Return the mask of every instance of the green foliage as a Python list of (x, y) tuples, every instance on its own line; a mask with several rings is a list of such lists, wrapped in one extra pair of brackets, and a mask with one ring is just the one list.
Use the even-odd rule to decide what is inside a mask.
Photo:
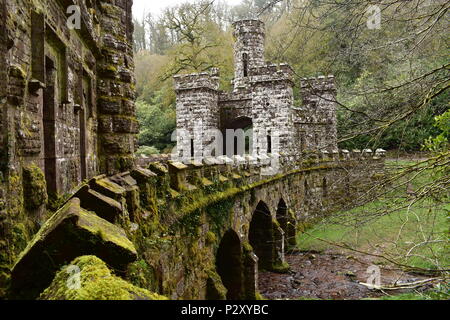
[[(415, 201), (410, 206), (404, 205), (411, 200), (406, 193), (406, 186), (392, 190), (381, 198), (360, 207), (344, 212), (335, 214), (298, 235), (298, 245), (301, 250), (310, 250), (323, 251), (331, 245), (318, 239), (320, 239), (343, 244), (364, 252), (376, 251), (376, 252), (413, 268), (431, 269), (429, 270), (444, 269), (449, 265), (448, 236), (449, 225), (448, 218), (449, 207), (448, 198), (441, 199), (435, 196)], [(412, 189), (417, 188), (434, 180), (433, 173), (428, 170), (414, 176), (410, 183)], [(378, 259), (379, 264), (386, 263), (384, 259)], [(390, 163), (392, 165), (399, 165), (399, 163)], [(403, 178), (410, 179), (411, 175)], [(397, 182), (401, 186), (401, 180)], [(429, 242), (423, 241), (428, 238)], [(403, 166), (407, 163), (400, 163)]]
[(152, 104), (148, 104), (141, 100), (137, 101), (136, 105), (137, 113), (137, 117), (141, 125), (141, 130), (139, 134), (139, 145), (142, 146), (138, 151), (138, 153), (145, 154), (152, 154), (159, 153), (159, 149), (165, 151), (172, 146), (171, 136), (173, 131), (175, 130), (175, 111), (173, 106), (165, 108), (162, 104), (161, 95), (157, 95), (152, 100)]
[(388, 295), (379, 299), (382, 300), (448, 300), (450, 297), (449, 284), (443, 283), (445, 284), (439, 284), (434, 288), (425, 292), (421, 292), (417, 291), (413, 293), (407, 293), (396, 295)]
[(435, 127), (439, 129), (441, 133), (435, 137), (430, 137), (426, 139), (424, 144), (423, 149), (428, 150), (434, 152), (445, 152), (449, 150), (449, 146), (450, 128), (450, 109), (440, 116), (435, 116)]
[[(338, 88), (338, 131), (341, 148), (374, 148), (381, 147), (387, 149), (419, 150), (426, 138), (439, 134), (438, 130), (433, 126), (434, 118), (448, 110), (449, 90), (438, 91), (446, 86), (445, 78), (448, 82), (448, 59), (447, 48), (448, 36), (445, 31), (448, 27), (448, 22), (445, 18), (437, 19), (439, 10), (445, 1), (438, 0), (434, 3), (427, 3), (423, 0), (407, 3), (403, 2), (390, 5), (380, 3), (383, 14), (381, 30), (370, 30), (365, 26), (367, 2), (354, 0), (333, 2), (320, 0), (310, 1), (293, 1), (293, 10), (278, 19), (273, 26), (269, 28), (267, 56), (271, 62), (289, 62), (298, 77), (306, 77), (331, 74), (335, 75)], [(436, 23), (423, 39), (416, 37), (429, 15), (435, 15)], [(301, 92), (296, 88), (296, 101), (301, 101)]]
[(143, 147), (139, 147), (135, 154), (138, 156), (148, 156), (153, 155), (161, 153), (160, 152), (157, 148), (149, 146), (141, 146)]

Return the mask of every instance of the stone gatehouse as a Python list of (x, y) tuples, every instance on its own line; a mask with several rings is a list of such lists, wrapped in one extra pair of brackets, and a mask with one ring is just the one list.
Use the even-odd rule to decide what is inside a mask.
[(261, 155), (281, 152), (285, 155), (294, 155), (305, 151), (324, 150), (332, 151), (337, 149), (336, 127), (336, 89), (333, 76), (305, 79), (300, 79), (302, 104), (297, 107), (294, 102), (294, 81), (296, 77), (291, 67), (286, 64), (273, 65), (264, 61), (265, 34), (264, 23), (258, 20), (244, 20), (233, 23), (235, 42), (234, 52), (235, 72), (232, 92), (219, 91), (219, 74), (217, 70), (205, 73), (174, 76), (177, 95), (177, 128), (180, 132), (177, 137), (178, 155), (187, 158), (209, 156), (207, 146), (216, 139), (210, 134), (211, 130), (220, 130), (226, 141), (226, 129), (253, 129), (253, 134), (249, 138), (252, 143), (247, 143), (245, 147), (225, 146), (215, 156), (225, 154), (229, 156), (239, 154)]

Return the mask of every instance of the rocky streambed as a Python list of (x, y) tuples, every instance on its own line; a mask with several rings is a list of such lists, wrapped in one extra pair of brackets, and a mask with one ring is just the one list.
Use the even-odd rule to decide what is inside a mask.
[[(368, 267), (373, 265), (373, 258), (360, 255), (356, 256), (330, 251), (321, 253), (313, 252), (296, 252), (286, 255), (286, 260), (291, 267), (290, 272), (283, 274), (263, 271), (259, 273), (259, 290), (266, 299), (333, 299), (337, 300), (348, 299), (359, 299), (384, 296), (386, 293), (370, 289), (360, 283), (367, 283), (370, 275), (367, 271)], [(401, 284), (413, 282), (425, 279), (425, 277), (406, 273), (393, 268), (380, 267), (381, 285), (394, 283)], [(388, 291), (389, 294), (397, 294), (406, 292), (400, 290)]]

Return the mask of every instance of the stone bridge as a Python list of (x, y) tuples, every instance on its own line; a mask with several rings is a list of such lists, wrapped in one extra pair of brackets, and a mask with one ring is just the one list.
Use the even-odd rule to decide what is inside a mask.
[(42, 291), (49, 286), (58, 270), (76, 258), (85, 255), (96, 255), (118, 274), (136, 286), (176, 299), (258, 299), (258, 270), (287, 271), (289, 267), (284, 259), (284, 251), (296, 245), (296, 233), (312, 221), (347, 206), (380, 178), (384, 168), (383, 150), (343, 151), (300, 154), (297, 158), (279, 156), (281, 171), (266, 176), (272, 160), (269, 156), (249, 157), (219, 157), (187, 162), (142, 160), (140, 166), (133, 170), (112, 176), (97, 176), (82, 185), (52, 218), (48, 220), (18, 259), (12, 271), (11, 297), (19, 298), (37, 298)]
[[(379, 176), (383, 166), (382, 151), (337, 151), (336, 83), (333, 75), (299, 80), (287, 64), (272, 65), (264, 60), (265, 23), (255, 20), (244, 20), (233, 23), (236, 40), (234, 54), (235, 73), (232, 92), (221, 92), (218, 70), (175, 77), (177, 124), (177, 152), (203, 160), (180, 163), (166, 159), (135, 164), (135, 146), (138, 122), (135, 116), (136, 87), (134, 78), (132, 0), (0, 0), (0, 20), (5, 22), (0, 34), (0, 298), (49, 299), (100, 298), (86, 295), (88, 287), (105, 299), (155, 299), (161, 294), (174, 299), (223, 299), (258, 298), (257, 277), (259, 268), (284, 272), (288, 267), (283, 259), (286, 248), (295, 245), (295, 234), (307, 223), (349, 205)], [(247, 129), (252, 128), (252, 142), (240, 150), (225, 144), (226, 149), (209, 154), (235, 156), (209, 158), (206, 151), (211, 141), (210, 130)], [(69, 265), (79, 268), (84, 286), (81, 291), (69, 288), (62, 279), (69, 277), (61, 267)], [(68, 6), (77, 5), (81, 11), (81, 28), (73, 30), (67, 26)], [(297, 106), (294, 94), (294, 83), (300, 84), (302, 104)], [(97, 276), (102, 286), (92, 283)], [(274, 162), (280, 169), (272, 171)]]

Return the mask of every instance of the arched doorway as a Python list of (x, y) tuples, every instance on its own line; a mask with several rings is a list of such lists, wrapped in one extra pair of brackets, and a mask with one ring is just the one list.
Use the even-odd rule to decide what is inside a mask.
[(281, 228), (284, 232), (284, 241), (285, 249), (296, 245), (296, 241), (295, 222), (294, 218), (289, 213), (286, 203), (282, 197), (278, 204), (276, 216), (277, 220), (279, 223)]
[(270, 270), (273, 266), (275, 253), (275, 241), (274, 237), (272, 217), (269, 209), (265, 203), (261, 201), (256, 208), (250, 223), (249, 234), (249, 242), (258, 258), (258, 264), (260, 269)]
[(252, 119), (248, 117), (242, 116), (244, 117), (239, 117), (225, 124), (223, 129), (224, 139), (224, 153), (230, 157), (234, 155), (248, 155), (253, 153), (253, 126)]
[(243, 298), (243, 262), (242, 247), (240, 239), (234, 230), (229, 229), (223, 236), (218, 249), (216, 257), (216, 269), (221, 278), (223, 284), (227, 290), (227, 300), (237, 300)]

